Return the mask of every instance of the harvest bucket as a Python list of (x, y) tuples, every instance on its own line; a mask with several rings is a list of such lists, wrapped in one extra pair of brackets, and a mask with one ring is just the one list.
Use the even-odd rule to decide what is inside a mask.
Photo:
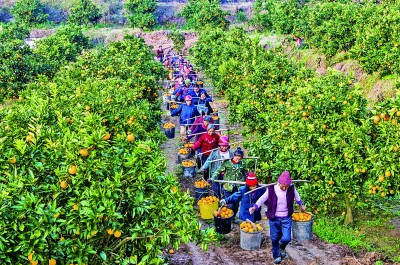
[(218, 209), (218, 202), (214, 202), (210, 204), (199, 204), (200, 216), (203, 219), (212, 219), (213, 217), (213, 212)]
[(168, 136), (166, 137), (171, 139), (175, 137), (175, 127), (171, 128), (168, 129), (164, 128), (165, 135)]
[(215, 231), (220, 234), (227, 234), (231, 232), (231, 226), (232, 216), (227, 218), (223, 218), (214, 216), (214, 219)]
[(212, 117), (213, 121), (214, 119), (214, 124), (219, 124), (219, 116), (218, 116), (214, 114)]
[[(196, 177), (196, 163), (192, 160), (183, 160), (181, 164), (182, 164), (183, 168), (183, 176), (188, 178), (192, 178)], [(189, 163), (191, 164), (188, 164)]]
[(258, 232), (252, 232), (254, 233), (248, 232), (246, 232), (241, 229), (240, 230), (240, 247), (245, 250), (256, 250), (260, 249), (261, 245), (262, 235), (262, 231)]
[(171, 101), (171, 97), (170, 93), (167, 93), (163, 94), (163, 99), (164, 103), (169, 103)]
[(313, 216), (311, 213), (311, 219), (307, 221), (299, 221), (293, 220), (292, 223), (292, 238), (300, 241), (304, 240), (308, 240), (312, 238), (312, 230), (313, 220)]
[[(178, 163), (180, 163), (184, 160), (188, 159), (190, 155), (189, 149), (188, 151), (187, 149), (189, 148), (183, 147), (178, 151)], [(185, 153), (187, 152), (187, 154), (182, 154), (182, 152), (186, 152)]]
[(208, 196), (209, 195), (208, 188), (199, 188), (195, 187), (195, 202), (199, 201), (200, 199)]

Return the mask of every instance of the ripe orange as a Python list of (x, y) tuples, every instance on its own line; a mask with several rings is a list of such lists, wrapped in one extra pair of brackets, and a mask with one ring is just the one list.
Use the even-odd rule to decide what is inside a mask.
[(390, 171), (386, 171), (385, 174), (386, 177), (390, 177), (391, 176), (391, 172)]
[(33, 256), (34, 252), (31, 252), (28, 256), (28, 260), (31, 261), (32, 261)]
[(61, 181), (60, 184), (60, 186), (62, 189), (66, 189), (68, 187), (68, 183), (65, 181)]
[(88, 150), (86, 148), (82, 148), (79, 152), (83, 157), (87, 157), (89, 154)]
[(121, 232), (117, 230), (117, 231), (114, 232), (114, 236), (117, 238), (119, 238), (121, 236)]
[(105, 136), (104, 135), (102, 139), (105, 140), (109, 140), (111, 135), (109, 134), (111, 133), (107, 133)]
[(73, 206), (73, 210), (78, 210), (78, 208), (79, 208), (77, 204), (74, 204)]
[(37, 265), (38, 264), (38, 260), (34, 260), (36, 261), (30, 261), (30, 264), (33, 265)]
[(174, 249), (170, 249), (169, 252), (170, 254), (174, 254), (175, 253)]
[(71, 175), (75, 175), (77, 172), (77, 166), (73, 165), (71, 165), (68, 170), (68, 173)]
[(49, 260), (49, 265), (56, 265), (56, 260), (52, 258), (52, 259)]
[(134, 141), (135, 138), (133, 134), (129, 134), (127, 137), (127, 141), (130, 142)]
[(111, 227), (110, 229), (107, 229), (107, 233), (110, 235), (111, 235), (115, 232), (114, 231)]
[(34, 138), (33, 135), (30, 134), (26, 136), (26, 142), (28, 143), (33, 142)]
[(17, 161), (15, 157), (12, 157), (7, 161), (11, 164), (15, 164), (16, 162)]
[(89, 111), (90, 110), (90, 106), (86, 105), (85, 108), (86, 111)]

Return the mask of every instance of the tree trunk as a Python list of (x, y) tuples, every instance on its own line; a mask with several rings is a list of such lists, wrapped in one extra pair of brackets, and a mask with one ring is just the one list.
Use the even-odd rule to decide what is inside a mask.
[(353, 219), (352, 208), (350, 203), (350, 199), (348, 194), (345, 194), (346, 210), (346, 214), (344, 224), (349, 226), (353, 225)]

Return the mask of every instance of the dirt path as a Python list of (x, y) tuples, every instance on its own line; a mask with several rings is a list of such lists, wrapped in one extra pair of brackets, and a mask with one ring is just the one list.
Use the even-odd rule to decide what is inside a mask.
[[(209, 247), (208, 251), (204, 252), (201, 248), (193, 243), (186, 244), (182, 244), (175, 254), (169, 256), (171, 265), (199, 265), (208, 264), (215, 265), (219, 264), (234, 265), (238, 264), (249, 265), (273, 264), (273, 260), (271, 256), (271, 244), (269, 238), (269, 229), (267, 220), (262, 220), (262, 224), (264, 231), (260, 250), (252, 251), (247, 251), (240, 248), (240, 230), (238, 224), (233, 224), (231, 233), (225, 235), (223, 240)], [(337, 245), (330, 245), (325, 243), (314, 236), (313, 240), (300, 242), (293, 240), (287, 249), (288, 257), (280, 264), (289, 265), (325, 264), (327, 265), (352, 264), (350, 263), (340, 263), (343, 259), (344, 249)], [(178, 131), (176, 129), (175, 138), (167, 140), (162, 147), (167, 158), (167, 173), (178, 175), (181, 185), (181, 189), (186, 191), (188, 188), (194, 198), (194, 179), (183, 178), (180, 166), (177, 162), (177, 151), (181, 145)], [(219, 108), (220, 114), (220, 122), (227, 125), (228, 113), (228, 102), (215, 96), (214, 97), (213, 107)], [(164, 105), (165, 114), (163, 120), (178, 123), (178, 119), (170, 116)], [(199, 220), (204, 228), (213, 225), (208, 222), (205, 222), (199, 218)], [(241, 135), (231, 137), (231, 142), (240, 141)], [(213, 89), (206, 85), (207, 91), (213, 93)]]

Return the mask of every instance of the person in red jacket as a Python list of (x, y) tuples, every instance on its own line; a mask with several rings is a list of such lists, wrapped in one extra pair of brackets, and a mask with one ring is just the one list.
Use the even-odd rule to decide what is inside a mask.
[[(191, 154), (194, 155), (196, 150), (200, 147), (202, 153), (201, 158), (201, 162), (203, 165), (211, 153), (214, 149), (218, 148), (219, 135), (215, 133), (215, 128), (213, 124), (209, 124), (207, 127), (207, 133), (204, 133), (194, 145), (192, 146), (192, 150)], [(204, 178), (206, 179), (208, 178), (208, 174), (206, 175), (205, 173)]]

